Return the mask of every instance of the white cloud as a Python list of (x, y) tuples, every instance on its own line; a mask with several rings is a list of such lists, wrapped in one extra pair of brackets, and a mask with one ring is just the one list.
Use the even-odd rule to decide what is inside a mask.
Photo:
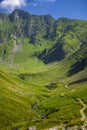
[(15, 9), (16, 8), (21, 8), (22, 6), (26, 6), (26, 4), (25, 0), (2, 0), (4, 1), (0, 2), (0, 8), (3, 8), (11, 11)]
[(5, 10), (12, 11), (16, 8), (22, 8), (20, 7), (31, 5), (35, 7), (38, 6), (39, 3), (46, 2), (54, 2), (57, 0), (4, 0), (0, 2), (0, 8), (7, 9)]
[(31, 0), (33, 1), (28, 4), (35, 6), (34, 5), (36, 6), (41, 3), (50, 2), (48, 3), (52, 2), (50, 3), (55, 2), (57, 1), (55, 0)]

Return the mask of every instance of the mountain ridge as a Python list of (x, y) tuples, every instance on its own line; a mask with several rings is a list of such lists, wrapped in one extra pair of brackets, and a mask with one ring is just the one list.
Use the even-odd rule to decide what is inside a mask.
[[(43, 47), (42, 52), (41, 51), (38, 55), (37, 53), (36, 56), (40, 59), (47, 62), (48, 63), (56, 60), (60, 60), (71, 54), (75, 51), (80, 48), (81, 44), (86, 40), (86, 35), (87, 31), (86, 27), (87, 21), (79, 20), (64, 18), (62, 17), (57, 20), (55, 20), (52, 16), (48, 15), (39, 16), (35, 15), (32, 15), (27, 12), (22, 10), (16, 9), (10, 14), (1, 14), (0, 33), (0, 44), (2, 44), (3, 44), (2, 47), (6, 49), (3, 51), (7, 53), (3, 53), (8, 56), (12, 48), (13, 40), (13, 39), (16, 40), (17, 45), (20, 39), (20, 42), (23, 42), (23, 39), (27, 39), (27, 42), (36, 46), (38, 45), (40, 46), (44, 46), (45, 41), (47, 41), (49, 42), (51, 47), (50, 48), (47, 44), (48, 47)], [(61, 48), (62, 55), (58, 56), (60, 52), (58, 51)], [(3, 49), (1, 49), (0, 55), (2, 56), (2, 53)], [(43, 55), (43, 51), (44, 53), (46, 49), (47, 50), (49, 50), (45, 52), (47, 53)], [(6, 43), (10, 45), (4, 45), (3, 43)], [(50, 59), (51, 56), (53, 56), (54, 57)], [(57, 56), (54, 60), (55, 55)], [(9, 46), (9, 50), (8, 48), (7, 46)], [(36, 54), (32, 54), (33, 55), (35, 55)], [(42, 58), (43, 56), (44, 58), (44, 59)], [(48, 59), (45, 58), (49, 57), (48, 58)]]

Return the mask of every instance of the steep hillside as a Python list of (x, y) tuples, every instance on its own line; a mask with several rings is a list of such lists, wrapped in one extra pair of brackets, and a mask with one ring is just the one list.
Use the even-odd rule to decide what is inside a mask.
[[(1, 103), (1, 109), (0, 114), (2, 118), (0, 118), (1, 126), (0, 126), (2, 130), (7, 129), (11, 129), (15, 128), (20, 129), (18, 130), (25, 129), (24, 130), (31, 126), (35, 126), (38, 130), (42, 130), (48, 128), (61, 125), (62, 128), (66, 128), (61, 124), (66, 124), (66, 127), (73, 127), (76, 126), (78, 130), (79, 128), (86, 127), (84, 124), (86, 119), (82, 120), (82, 115), (79, 110), (82, 110), (82, 104), (78, 102), (80, 101), (78, 99), (84, 103), (87, 104), (87, 72), (86, 74), (87, 68), (87, 63), (83, 61), (83, 69), (81, 69), (76, 65), (75, 64), (78, 62), (82, 63), (83, 59), (87, 59), (87, 45), (83, 45), (79, 50), (69, 57), (61, 62), (56, 63), (52, 65), (49, 65), (46, 69), (41, 72), (34, 72), (22, 74), (19, 76), (22, 80), (4, 72), (5, 71), (0, 71), (0, 89), (1, 93), (0, 98), (3, 99)], [(79, 71), (75, 73), (71, 73), (71, 72), (73, 68), (72, 66), (74, 66), (74, 70), (75, 69)], [(84, 110), (85, 115), (85, 119), (87, 116), (87, 112), (85, 111)], [(14, 114), (13, 111), (17, 111)], [(5, 105), (8, 103), (10, 105)], [(4, 116), (1, 114), (4, 113)], [(8, 116), (8, 120), (7, 122), (7, 118)], [(33, 83), (28, 83), (31, 82)]]
[(39, 99), (43, 98), (44, 97), (40, 95), (47, 93), (47, 89), (45, 87), (32, 84), (31, 84), (27, 82), (22, 81), (14, 77), (13, 77), (7, 73), (1, 70), (0, 71), (0, 93), (1, 91), (0, 98), (0, 129), (3, 130), (9, 129), (10, 130), (19, 128), (23, 126), (24, 128), (24, 125), (26, 129), (28, 123), (28, 127), (29, 126), (31, 125), (33, 121), (41, 120), (40, 116), (39, 115), (32, 107), (32, 105), (39, 101)]
[[(84, 45), (79, 48), (81, 49), (79, 49), (71, 55), (63, 60), (59, 62), (57, 62), (53, 64), (50, 64), (46, 67), (48, 68), (42, 69), (44, 70), (40, 72), (40, 71), (33, 73), (34, 72), (26, 73), (22, 73), (18, 76), (21, 78), (26, 80), (30, 80), (29, 81), (34, 83), (34, 82), (39, 84), (43, 83), (41, 84), (45, 84), (45, 85), (63, 81), (64, 79), (65, 81), (64, 85), (65, 84), (70, 84), (71, 80), (73, 82), (74, 79), (71, 78), (75, 78), (75, 80), (85, 79), (87, 76), (86, 72), (87, 62), (87, 44), (84, 44)], [(65, 78), (66, 80), (71, 79), (70, 81), (66, 82)]]
[[(30, 14), (24, 11), (22, 11), (17, 9), (12, 12), (12, 13), (8, 15), (6, 14), (0, 13), (0, 59), (2, 59), (2, 61), (8, 61), (10, 53), (11, 55), (12, 53), (12, 49), (14, 49), (14, 41), (16, 45), (21, 44), (21, 48), (19, 48), (19, 51), (22, 50), (22, 47), (24, 43), (27, 49), (28, 44), (30, 44), (31, 51), (30, 49), (28, 49), (28, 53), (32, 51), (33, 47), (31, 49), (32, 43), (34, 47), (35, 46), (38, 46), (36, 47), (42, 50), (46, 48), (44, 47), (51, 47), (52, 44), (51, 40), (47, 41), (45, 37), (48, 37), (48, 31), (47, 31), (48, 29), (50, 33), (52, 29), (51, 29), (55, 20), (49, 15), (43, 16), (30, 15)], [(34, 53), (29, 53), (32, 55), (34, 55)], [(25, 55), (26, 59), (28, 56)], [(47, 43), (48, 45), (48, 46), (46, 45)], [(22, 56), (24, 55), (23, 53)]]
[(87, 21), (64, 18), (60, 18), (56, 20), (49, 15), (41, 16), (32, 15), (27, 12), (20, 10), (16, 9), (10, 14), (6, 14), (0, 13), (0, 130), (26, 130), (30, 129), (39, 130), (62, 129), (86, 129), (87, 127), (87, 66)]
[(70, 55), (79, 49), (82, 44), (86, 42), (87, 38), (87, 21), (75, 20), (68, 19), (64, 18), (59, 18), (58, 21), (56, 21), (53, 27), (54, 29), (52, 33), (51, 39), (52, 37), (54, 42), (55, 40), (55, 45), (53, 45), (50, 49), (46, 49), (39, 54), (38, 53), (38, 58), (42, 60), (46, 63), (54, 62), (55, 61), (59, 61)]
[[(60, 18), (57, 20), (56, 20), (49, 15), (41, 16), (32, 15), (27, 12), (20, 10), (16, 9), (10, 14), (9, 15), (7, 14), (0, 13), (0, 58), (1, 60), (0, 61), (9, 61), (9, 56), (11, 56), (12, 52), (12, 51), (14, 48), (14, 43), (17, 45), (19, 45), (19, 50), (16, 52), (15, 53), (13, 59), (13, 64), (15, 61), (15, 57), (20, 55), (23, 56), (25, 55), (19, 52), (22, 51), (24, 47), (21, 46), (25, 46), (27, 49), (29, 56), (25, 54), (26, 59), (34, 57), (38, 58), (46, 63), (48, 63), (61, 60), (68, 56), (79, 49), (83, 42), (86, 41), (87, 37), (86, 35), (87, 31), (87, 21), (79, 20), (74, 20), (66, 18)], [(34, 52), (33, 50), (34, 46), (36, 50)], [(29, 47), (28, 45), (29, 43)]]

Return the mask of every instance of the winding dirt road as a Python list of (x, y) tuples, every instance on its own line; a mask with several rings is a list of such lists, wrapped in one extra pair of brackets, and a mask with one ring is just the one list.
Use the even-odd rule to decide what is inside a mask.
[(81, 117), (81, 120), (84, 121), (86, 121), (86, 116), (84, 112), (87, 107), (87, 105), (79, 98), (76, 99), (80, 102), (79, 103), (84, 107), (80, 110)]

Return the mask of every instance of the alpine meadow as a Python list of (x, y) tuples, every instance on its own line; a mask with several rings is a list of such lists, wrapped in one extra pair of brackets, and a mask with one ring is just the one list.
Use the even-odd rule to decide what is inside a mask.
[(9, 14), (0, 12), (0, 130), (87, 130), (87, 20), (73, 19), (61, 17), (56, 20), (50, 15), (33, 15), (28, 12), (18, 9), (16, 9)]

